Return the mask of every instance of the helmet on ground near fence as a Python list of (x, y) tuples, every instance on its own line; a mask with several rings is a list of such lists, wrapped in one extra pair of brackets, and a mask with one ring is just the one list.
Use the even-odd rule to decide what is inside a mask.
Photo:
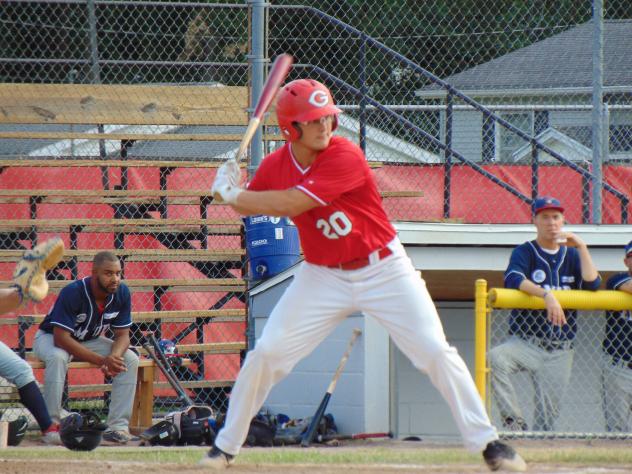
[(176, 367), (182, 365), (182, 360), (178, 352), (176, 345), (172, 340), (166, 339), (161, 339), (159, 342), (159, 346), (161, 350), (167, 359), (170, 365)]
[(19, 416), (17, 419), (13, 420), (8, 423), (8, 427), (7, 444), (10, 446), (18, 446), (23, 439), (26, 433), (28, 426), (28, 421), (27, 417), (23, 416)]
[(162, 420), (144, 431), (140, 435), (140, 437), (151, 445), (172, 446), (178, 442), (179, 438), (178, 430), (172, 422), (168, 420)]
[(312, 121), (328, 115), (334, 115), (332, 130), (336, 130), (338, 123), (337, 115), (342, 112), (334, 103), (331, 93), (327, 87), (318, 81), (310, 79), (299, 79), (291, 82), (282, 87), (277, 99), (276, 110), (278, 124), (284, 137), (289, 141), (297, 141), (301, 135), (299, 130), (295, 127), (294, 123)]
[(60, 421), (60, 438), (65, 447), (72, 450), (83, 451), (89, 451), (95, 449), (101, 442), (103, 432), (108, 427), (99, 418), (95, 413), (88, 413), (84, 415), (77, 413), (72, 413)]

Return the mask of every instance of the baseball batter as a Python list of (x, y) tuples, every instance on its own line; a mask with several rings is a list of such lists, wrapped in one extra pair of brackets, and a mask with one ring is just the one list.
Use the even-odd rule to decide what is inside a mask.
[[(607, 311), (605, 334), (603, 342), (603, 388), (604, 392), (603, 405), (607, 431), (629, 432), (632, 427), (632, 311), (628, 310), (622, 311)], [(628, 271), (615, 274), (608, 279), (605, 287), (609, 290), (620, 290), (632, 294), (632, 241), (626, 245), (624, 263)]]
[(448, 403), (466, 446), (471, 451), (480, 452), (491, 469), (525, 470), (527, 465), (512, 448), (499, 442), (495, 428), (491, 425), (467, 367), (455, 349), (447, 343), (439, 317), (423, 281), (413, 267), (384, 211), (374, 178), (361, 149), (346, 139), (331, 135), (337, 126), (340, 109), (335, 106), (330, 91), (316, 80), (297, 80), (286, 85), (280, 90), (276, 110), (279, 126), (288, 143), (265, 158), (246, 190), (240, 187), (240, 171), (234, 160), (225, 163), (218, 171), (212, 190), (235, 209), (245, 215), (261, 214), (292, 217), (298, 229), (305, 257), (292, 282), (275, 307), (254, 350), (248, 354), (232, 391), (225, 425), (216, 438), (215, 445), (200, 464), (222, 469), (232, 463), (246, 437), (251, 420), (261, 407), (272, 387), (283, 378), (351, 313), (360, 311), (375, 318), (385, 327), (396, 344), (418, 369), (427, 374)]

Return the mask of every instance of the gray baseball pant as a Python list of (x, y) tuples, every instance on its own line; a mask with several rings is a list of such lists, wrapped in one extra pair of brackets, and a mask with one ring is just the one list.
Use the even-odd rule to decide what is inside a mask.
[[(71, 356), (64, 350), (55, 346), (53, 335), (37, 330), (33, 347), (35, 355), (46, 364), (45, 370), (43, 394), (50, 416), (55, 421), (59, 423), (64, 385)], [(124, 355), (124, 360), (127, 370), (114, 377), (112, 381), (112, 391), (107, 422), (108, 428), (115, 431), (121, 430), (128, 431), (132, 411), (135, 392), (139, 359), (137, 355), (128, 349)], [(86, 348), (103, 356), (110, 354), (113, 341), (103, 336), (93, 340), (81, 342)]]

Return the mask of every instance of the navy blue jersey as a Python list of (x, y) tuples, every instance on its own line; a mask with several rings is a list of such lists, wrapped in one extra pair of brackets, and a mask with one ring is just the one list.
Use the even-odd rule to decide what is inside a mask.
[[(629, 309), (622, 311), (606, 311), (606, 322), (605, 335), (603, 343), (603, 351), (617, 359), (632, 360), (632, 313)], [(606, 288), (610, 290), (618, 290), (626, 282), (632, 280), (632, 275), (626, 272), (616, 274), (609, 278), (606, 284)]]
[[(512, 253), (509, 264), (504, 276), (504, 283), (506, 288), (518, 289), (523, 280), (527, 279), (545, 289), (558, 290), (580, 289), (597, 290), (601, 282), (600, 276), (593, 282), (584, 282), (581, 275), (581, 266), (578, 250), (573, 247), (560, 246), (559, 250), (553, 255), (544, 251), (534, 239), (515, 248)], [(577, 327), (576, 316), (576, 310), (564, 310), (568, 322), (561, 327), (553, 325), (547, 318), (545, 310), (511, 310), (510, 325), (509, 333), (524, 337), (534, 336), (554, 340), (570, 340), (574, 339)]]
[(95, 339), (109, 326), (113, 328), (123, 328), (131, 326), (131, 295), (129, 289), (124, 283), (120, 284), (116, 292), (106, 298), (106, 304), (102, 313), (99, 310), (90, 286), (91, 276), (74, 282), (62, 289), (54, 305), (40, 325), (42, 331), (53, 334), (53, 327), (60, 327), (72, 333), (73, 338), (79, 341), (86, 341)]

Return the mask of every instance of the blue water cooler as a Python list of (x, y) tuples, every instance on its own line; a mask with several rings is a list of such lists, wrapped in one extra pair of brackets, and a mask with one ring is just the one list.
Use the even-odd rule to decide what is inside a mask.
[(277, 217), (262, 215), (244, 217), (247, 256), (250, 264), (251, 278), (255, 280), (265, 279), (280, 273), (297, 262), (300, 257), (300, 250), (298, 230), (288, 217)]

